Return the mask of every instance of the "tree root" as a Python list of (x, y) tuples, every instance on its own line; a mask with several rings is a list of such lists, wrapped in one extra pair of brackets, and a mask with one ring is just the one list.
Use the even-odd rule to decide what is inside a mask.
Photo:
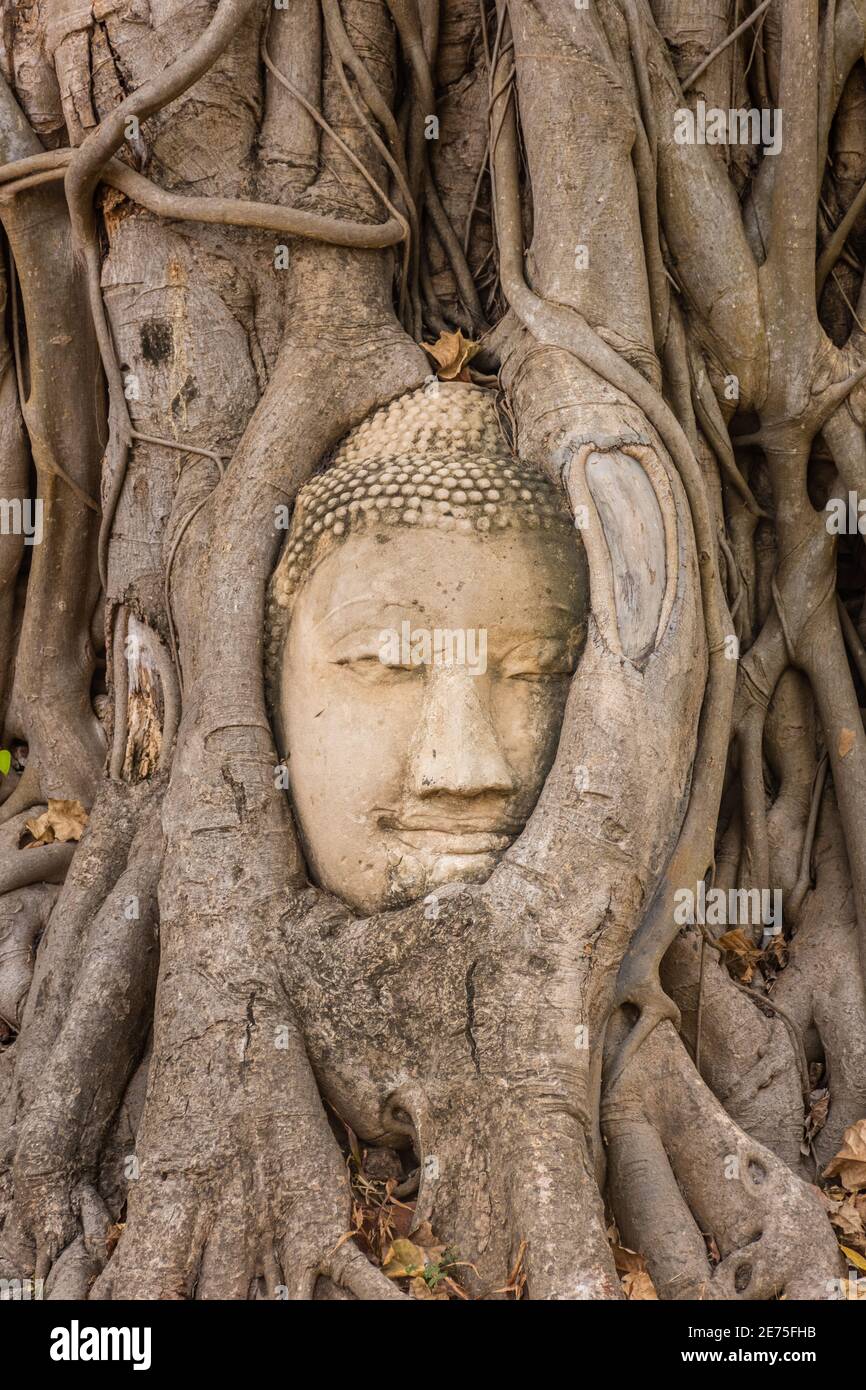
[(810, 1060), (824, 1062), (830, 1102), (827, 1120), (812, 1142), (818, 1166), (823, 1167), (839, 1148), (844, 1130), (866, 1114), (866, 994), (858, 967), (857, 924), (850, 892), (850, 877), (840, 835), (838, 814), (831, 794), (824, 797), (819, 837), (816, 846), (816, 875), (814, 891), (807, 896), (790, 949), (791, 959), (775, 985), (771, 998), (791, 1014), (802, 1036), (809, 1041)]
[[(95, 665), (90, 626), (99, 596), (94, 553), (97, 522), (92, 500), (98, 489), (100, 434), (104, 421), (96, 346), (88, 325), (83, 287), (72, 261), (69, 221), (60, 189), (30, 190), (0, 210), (18, 273), (27, 329), (28, 394), (20, 403), (31, 446), (43, 512), (43, 540), (34, 548), (6, 718), (6, 739), (18, 739), (30, 745), (26, 776), (0, 810), (3, 821), (49, 797), (79, 799), (90, 806), (104, 755), (102, 732), (90, 702)], [(4, 162), (42, 149), (4, 82), (0, 78), (0, 157)], [(88, 384), (83, 391), (75, 374), (68, 371), (69, 344), (74, 342), (77, 362)], [(67, 595), (57, 583), (57, 574), (76, 574), (79, 580)], [(47, 261), (53, 266), (50, 283), (43, 271)]]
[(701, 935), (696, 929), (685, 930), (670, 947), (662, 966), (662, 979), (666, 992), (680, 1008), (683, 1037), (693, 1056), (697, 1047), (700, 992), (702, 988), (700, 1073), (712, 1091), (740, 1128), (772, 1151), (794, 1171), (802, 1174), (803, 1100), (796, 1054), (787, 1028), (780, 1019), (769, 1017), (738, 989), (715, 951), (706, 951), (703, 984), (700, 979)]
[(9, 1026), (18, 1029), (33, 973), (37, 943), (45, 929), (57, 896), (57, 886), (41, 881), (26, 891), (5, 891), (0, 898), (0, 1017)]
[(702, 1082), (669, 1024), (663, 1024), (643, 1046), (642, 1067), (652, 1069), (651, 1076), (625, 1073), (618, 1088), (608, 1094), (603, 1109), (603, 1127), (609, 1146), (609, 1174), (618, 1227), (626, 1243), (644, 1254), (660, 1297), (695, 1299), (828, 1299), (834, 1296), (845, 1267), (818, 1196), (768, 1150), (742, 1133)]
[[(125, 867), (90, 924), (79, 971), (60, 1032), (41, 1077), (40, 1088), (18, 1130), (14, 1169), (16, 1205), (20, 1227), (36, 1244), (36, 1277), (45, 1277), (59, 1254), (73, 1240), (81, 1218), (81, 1199), (73, 1199), (82, 1182), (95, 1181), (102, 1145), (150, 1026), (157, 961), (155, 894), (163, 848), (160, 822), (161, 786), (156, 782), (140, 812), (140, 818)], [(101, 1250), (105, 1255), (106, 1220)]]

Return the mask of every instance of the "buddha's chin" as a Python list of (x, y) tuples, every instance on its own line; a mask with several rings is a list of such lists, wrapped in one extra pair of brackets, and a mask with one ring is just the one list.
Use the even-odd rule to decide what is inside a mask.
[(428, 876), (428, 889), (432, 890), (452, 882), (483, 883), (489, 878), (500, 857), (500, 853), (488, 852), (484, 853), (443, 855), (434, 862)]
[(393, 846), (386, 861), (368, 860), (365, 873), (359, 864), (356, 875), (347, 875), (344, 864), (340, 866), (341, 872), (328, 874), (321, 872), (323, 866), (317, 866), (316, 881), (358, 913), (367, 916), (398, 909), (427, 898), (449, 884), (481, 884), (489, 878), (513, 837), (497, 836), (497, 848), (473, 848), (473, 853), (465, 850), (445, 852), (407, 847), (404, 842)]
[(502, 850), (484, 852), (417, 855), (403, 854), (398, 865), (392, 868), (388, 887), (383, 899), (374, 910), (387, 910), (402, 907), (429, 896), (449, 884), (457, 883), (476, 884), (485, 882), (490, 876), (501, 857)]

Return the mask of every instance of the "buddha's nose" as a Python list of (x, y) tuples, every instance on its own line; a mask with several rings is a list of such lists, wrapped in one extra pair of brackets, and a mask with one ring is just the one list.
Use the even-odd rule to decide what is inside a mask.
[(481, 678), (463, 664), (432, 666), (427, 675), (422, 715), (410, 749), (410, 778), (416, 795), (427, 796), (444, 793), (466, 797), (492, 793), (509, 795), (517, 789), (517, 779), (504, 754), (481, 693)]

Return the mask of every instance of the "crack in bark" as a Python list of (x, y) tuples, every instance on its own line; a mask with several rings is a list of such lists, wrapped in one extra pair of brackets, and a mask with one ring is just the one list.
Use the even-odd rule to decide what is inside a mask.
[(475, 959), (468, 967), (465, 978), (466, 1016), (465, 1034), (468, 1042), (474, 1067), (477, 1075), (481, 1074), (478, 1046), (475, 1034), (475, 989), (474, 978), (479, 962)]

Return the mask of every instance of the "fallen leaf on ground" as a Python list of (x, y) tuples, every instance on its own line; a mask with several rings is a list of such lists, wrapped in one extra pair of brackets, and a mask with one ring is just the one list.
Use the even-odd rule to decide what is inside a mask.
[(842, 1245), (841, 1250), (851, 1264), (862, 1271), (866, 1272), (866, 1257), (853, 1250), (846, 1246)]
[(401, 1238), (394, 1241), (385, 1254), (382, 1267), (384, 1274), (393, 1279), (422, 1276), (426, 1263), (425, 1250), (408, 1239)]
[(613, 1244), (612, 1249), (616, 1270), (620, 1275), (642, 1272), (646, 1272), (646, 1262), (640, 1254), (618, 1244)]
[(866, 1188), (866, 1117), (845, 1130), (841, 1148), (824, 1170), (823, 1177), (838, 1176), (843, 1186), (850, 1192), (856, 1192)]
[(829, 1088), (821, 1088), (813, 1091), (810, 1096), (810, 1109), (806, 1120), (805, 1137), (807, 1144), (816, 1136), (825, 1125), (829, 1109), (830, 1097)]
[(437, 374), (440, 379), (448, 381), (453, 380), (470, 381), (468, 363), (480, 349), (480, 344), (464, 338), (459, 328), (456, 332), (443, 331), (434, 344), (423, 343), (422, 347), (437, 364)]
[(89, 815), (79, 800), (48, 799), (47, 810), (37, 817), (25, 822), (25, 828), (33, 837), (32, 844), (25, 847), (29, 848), (59, 842), (79, 841)]
[(422, 1277), (413, 1277), (409, 1286), (411, 1295), (417, 1299), (425, 1300), (450, 1301), (449, 1296), (446, 1290), (435, 1291), (431, 1289)]
[(838, 1236), (842, 1238), (847, 1246), (859, 1250), (866, 1256), (866, 1232), (861, 1215), (854, 1197), (849, 1195), (844, 1201), (832, 1204), (830, 1220)]
[(645, 1271), (640, 1271), (633, 1273), (629, 1273), (622, 1276), (621, 1282), (626, 1299), (630, 1301), (651, 1300), (658, 1300), (658, 1295), (652, 1283), (649, 1273)]

